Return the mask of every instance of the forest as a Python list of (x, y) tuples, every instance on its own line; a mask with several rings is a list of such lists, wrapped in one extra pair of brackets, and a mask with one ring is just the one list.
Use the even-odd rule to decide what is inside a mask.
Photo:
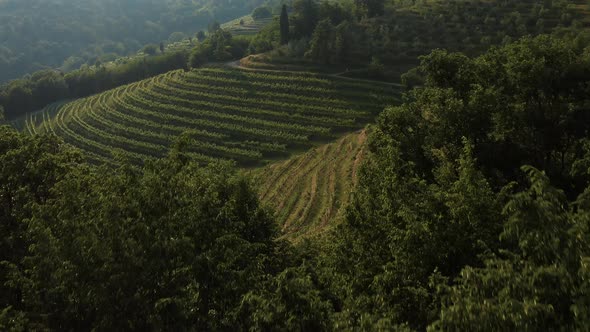
[(92, 65), (98, 62), (106, 62), (121, 56), (136, 54), (145, 44), (165, 42), (169, 43), (194, 36), (197, 31), (205, 29), (212, 21), (226, 21), (249, 13), (258, 6), (263, 4), (265, 0), (198, 0), (190, 1), (168, 0), (163, 1), (141, 0), (126, 1), (104, 0), (97, 1), (91, 0), (62, 1), (54, 0), (2, 0), (0, 6), (0, 83), (44, 69), (58, 69), (65, 72), (77, 69), (83, 64)]
[[(436, 1), (372, 0), (330, 1), (296, 0), (277, 7), (257, 7), (255, 14), (276, 17), (253, 36), (242, 37), (216, 26), (189, 51), (164, 53), (118, 67), (84, 68), (64, 76), (49, 70), (10, 84), (0, 101), (10, 119), (27, 114), (24, 121), (0, 127), (0, 331), (174, 330), (333, 331), (586, 331), (590, 324), (590, 5), (575, 1)], [(48, 92), (60, 84), (61, 98)], [(28, 91), (25, 99), (17, 91)]]

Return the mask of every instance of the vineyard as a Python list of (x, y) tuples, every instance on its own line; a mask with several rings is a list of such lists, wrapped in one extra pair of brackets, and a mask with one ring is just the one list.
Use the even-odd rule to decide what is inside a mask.
[(315, 145), (333, 140), (345, 133), (361, 128), (388, 104), (395, 103), (401, 92), (401, 86), (357, 81), (310, 73), (260, 72), (224, 67), (210, 67), (188, 72), (176, 71), (111, 90), (88, 98), (54, 104), (12, 125), (31, 134), (47, 132), (56, 134), (69, 143), (83, 150), (92, 163), (111, 163), (119, 157), (140, 164), (150, 159), (165, 156), (175, 143), (183, 143), (188, 157), (205, 163), (217, 160), (232, 160), (244, 167), (259, 166), (271, 160), (287, 157), (291, 152), (307, 150)]
[(267, 25), (273, 22), (274, 18), (256, 19), (256, 20), (250, 15), (248, 15), (237, 19), (223, 24), (221, 26), (222, 29), (229, 31), (235, 36), (250, 36), (254, 35)]
[(295, 242), (304, 238), (320, 235), (330, 227), (336, 225), (343, 216), (344, 208), (347, 204), (351, 190), (356, 180), (356, 175), (366, 150), (366, 130), (345, 136), (333, 143), (322, 146), (283, 162), (276, 163), (254, 171), (253, 174), (259, 186), (260, 197), (262, 202), (274, 208), (277, 221), (286, 237)]

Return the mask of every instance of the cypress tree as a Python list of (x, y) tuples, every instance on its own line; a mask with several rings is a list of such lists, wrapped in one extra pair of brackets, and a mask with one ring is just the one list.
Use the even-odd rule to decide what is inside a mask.
[(289, 26), (289, 19), (286, 5), (283, 5), (282, 8), (280, 19), (280, 28), (281, 44), (283, 45), (288, 43), (289, 41), (289, 33), (290, 35)]

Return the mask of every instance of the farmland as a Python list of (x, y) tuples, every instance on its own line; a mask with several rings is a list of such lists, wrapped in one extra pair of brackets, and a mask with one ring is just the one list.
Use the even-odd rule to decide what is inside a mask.
[(337, 141), (314, 149), (285, 161), (275, 163), (254, 171), (253, 174), (259, 187), (261, 201), (275, 209), (275, 217), (287, 239), (296, 242), (302, 239), (323, 234), (342, 219), (344, 215), (344, 209), (348, 203), (350, 194), (357, 180), (358, 171), (366, 153), (367, 131), (363, 130), (345, 136)]
[(68, 143), (81, 149), (93, 163), (111, 163), (118, 157), (123, 157), (137, 164), (166, 155), (175, 142), (186, 145), (186, 153), (194, 160), (206, 163), (217, 160), (234, 160), (239, 166), (250, 167), (262, 165), (269, 161), (284, 158), (294, 151), (304, 151), (316, 145), (334, 140), (343, 134), (361, 128), (378, 114), (384, 106), (396, 102), (401, 92), (400, 85), (365, 82), (309, 73), (255, 71), (223, 67), (210, 67), (186, 72), (179, 70), (118, 88), (86, 98), (51, 105), (13, 124), (31, 134), (49, 132), (61, 137)]
[(229, 31), (235, 36), (251, 36), (256, 34), (266, 26), (272, 22), (274, 18), (255, 19), (250, 15), (248, 15), (243, 17), (227, 22), (221, 25), (222, 29)]

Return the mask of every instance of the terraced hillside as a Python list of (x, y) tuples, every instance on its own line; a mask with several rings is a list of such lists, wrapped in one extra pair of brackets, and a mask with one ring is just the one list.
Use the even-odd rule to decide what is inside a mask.
[[(251, 57), (242, 64), (251, 68), (266, 69), (283, 69), (294, 70), (298, 65), (308, 67), (322, 65), (328, 61), (335, 65), (345, 65), (346, 69), (354, 65), (363, 67), (369, 64), (375, 58), (394, 69), (403, 64), (414, 66), (419, 62), (418, 57), (439, 48), (475, 55), (481, 54), (494, 45), (501, 45), (528, 35), (550, 34), (565, 35), (576, 37), (581, 32), (580, 43), (586, 43), (583, 33), (590, 28), (590, 2), (586, 0), (438, 0), (398, 1), (388, 0), (386, 4), (386, 14), (354, 23), (348, 34), (351, 43), (358, 46), (347, 55), (348, 59), (344, 62), (335, 60), (340, 55), (326, 51), (321, 57), (303, 59), (290, 48), (284, 47), (260, 56)], [(332, 40), (327, 39), (325, 43), (331, 43), (330, 49), (336, 52), (338, 43), (333, 35)], [(394, 70), (388, 76), (396, 76), (398, 72)], [(366, 75), (375, 76), (374, 73), (365, 71)]]
[(261, 201), (276, 210), (276, 219), (286, 237), (295, 242), (302, 239), (319, 235), (338, 223), (343, 216), (352, 189), (356, 180), (357, 171), (366, 152), (366, 130), (344, 136), (336, 142), (319, 147), (308, 152), (285, 161), (272, 164), (252, 172), (259, 187)]
[(371, 83), (309, 73), (262, 72), (222, 67), (212, 67), (189, 72), (175, 71), (102, 93), (91, 97), (54, 105), (27, 117), (24, 125), (14, 124), (30, 133), (52, 132), (85, 152), (94, 163), (112, 162), (115, 155), (123, 156), (136, 163), (165, 155), (182, 134), (188, 153), (195, 160), (206, 162), (221, 159), (235, 160), (240, 166), (257, 166), (273, 159), (287, 157), (291, 152), (306, 150), (318, 143), (331, 141), (345, 133), (361, 128), (388, 104), (395, 103), (401, 89), (399, 85)]
[(229, 31), (235, 36), (249, 36), (257, 34), (259, 31), (274, 20), (274, 18), (256, 19), (256, 20), (250, 15), (248, 15), (237, 19), (223, 24), (221, 26), (222, 29)]

